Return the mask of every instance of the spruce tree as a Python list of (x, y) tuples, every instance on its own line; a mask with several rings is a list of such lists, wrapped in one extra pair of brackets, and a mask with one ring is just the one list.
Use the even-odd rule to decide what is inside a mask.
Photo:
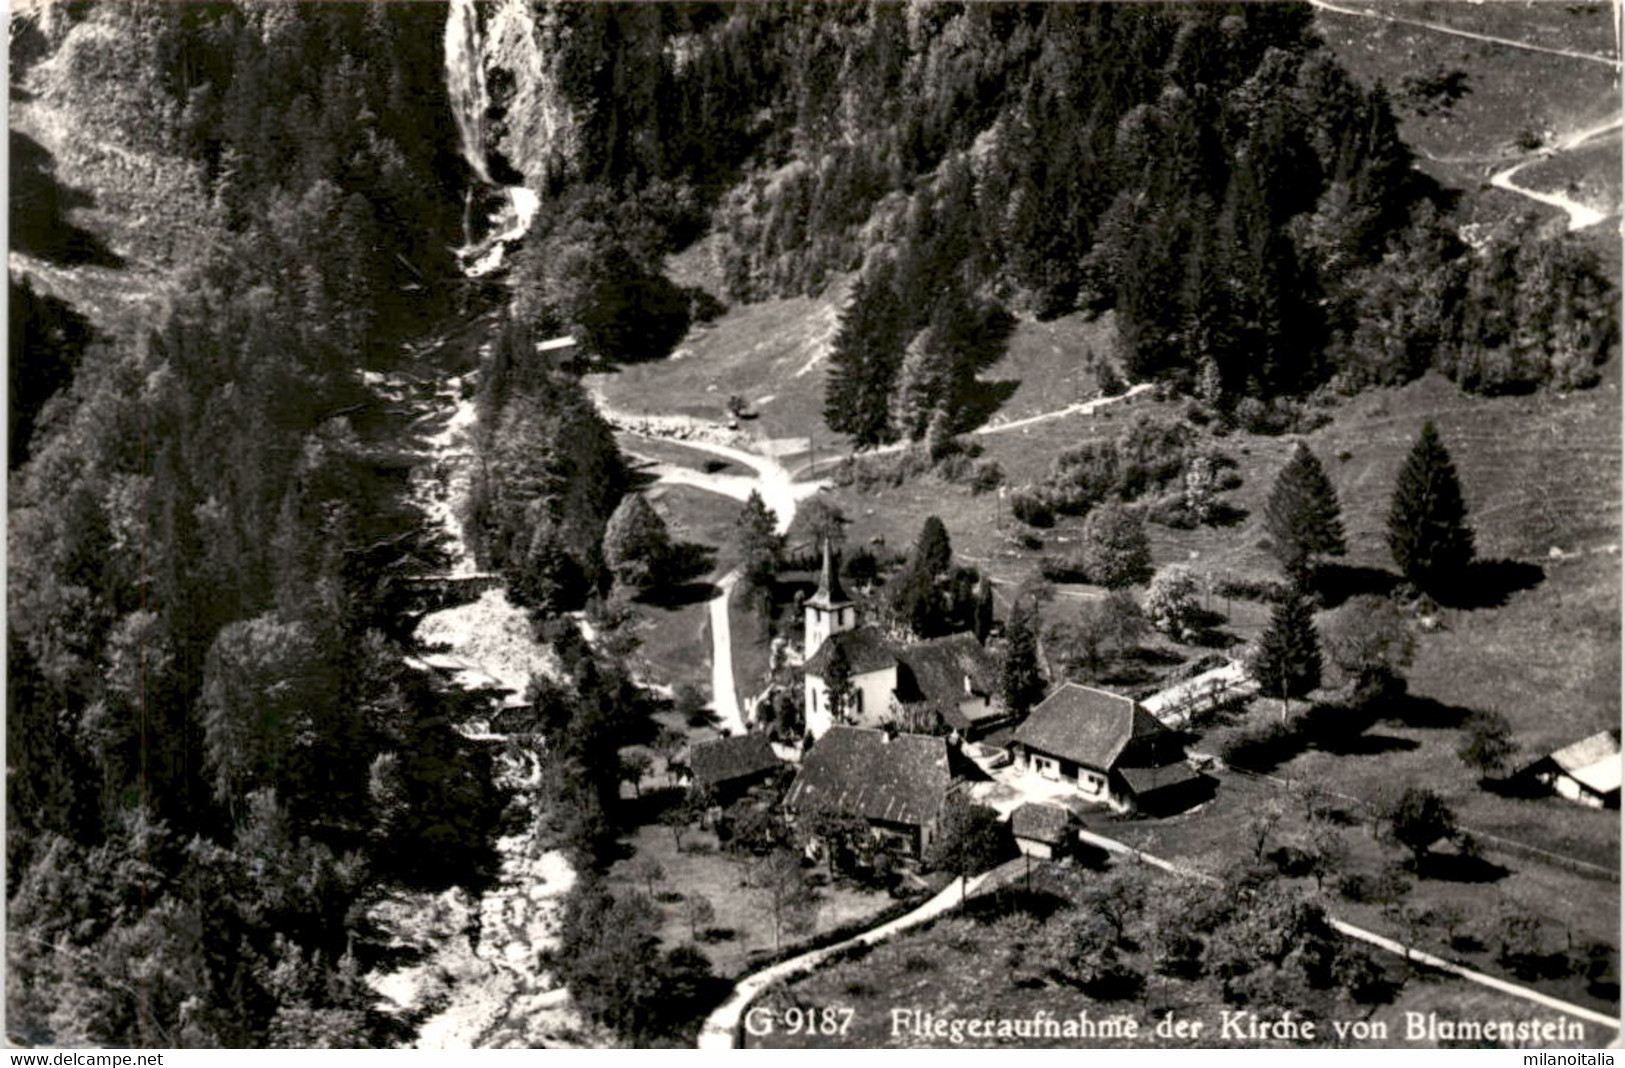
[(1019, 604), (1009, 619), (1006, 630), (1008, 643), (1000, 674), (1000, 693), (1010, 713), (1018, 717), (1024, 715), (1044, 697), (1045, 685), (1039, 666), (1036, 608)]
[(857, 279), (831, 348), (825, 396), (824, 419), (830, 430), (848, 434), (857, 447), (870, 447), (894, 440), (889, 421), (890, 400), (906, 341), (907, 318), (894, 284), (895, 267), (883, 259)]
[(1320, 686), (1322, 661), (1318, 638), (1309, 603), (1295, 587), (1275, 606), (1266, 629), (1249, 657), (1247, 667), (1249, 675), (1259, 683), (1263, 695), (1283, 698), (1302, 696)]
[(1316, 455), (1300, 442), (1295, 447), (1286, 465), (1278, 475), (1265, 506), (1264, 517), (1274, 552), (1289, 578), (1300, 584), (1307, 582), (1320, 555), (1344, 555), (1346, 547), (1336, 492)]
[(783, 547), (783, 539), (777, 532), (777, 516), (766, 504), (759, 493), (753, 490), (737, 516), (735, 523), (735, 542), (740, 560), (742, 577), (746, 584), (757, 589), (767, 589), (777, 572)]
[(1398, 477), (1388, 519), (1388, 542), (1395, 561), (1406, 578), (1424, 592), (1436, 596), (1450, 592), (1474, 558), (1474, 536), (1466, 521), (1466, 508), (1453, 464), (1431, 420), (1424, 425)]
[(947, 574), (952, 564), (952, 553), (950, 540), (942, 520), (934, 514), (925, 519), (916, 543), (913, 564), (934, 580)]

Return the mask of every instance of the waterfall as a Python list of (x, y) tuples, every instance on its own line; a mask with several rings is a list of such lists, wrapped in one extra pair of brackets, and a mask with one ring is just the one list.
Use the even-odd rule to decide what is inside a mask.
[(486, 184), (493, 184), (485, 149), (486, 117), (489, 101), (480, 46), (481, 38), (478, 14), (473, 0), (451, 0), (448, 11), (445, 38), (445, 56), (448, 96), (459, 132), (464, 156), (479, 179)]
[(486, 237), (474, 238), (474, 203), (481, 193), (471, 189), (465, 216), (465, 246), (457, 252), (465, 274), (473, 278), (489, 274), (501, 267), (507, 246), (525, 237), (541, 203), (536, 193), (522, 185), (500, 185), (492, 175), (490, 161), (490, 100), (485, 67), (485, 38), (475, 0), (450, 0), (444, 37), (447, 93), (459, 133), (463, 155), (479, 183), (500, 195), (499, 207), (487, 219)]

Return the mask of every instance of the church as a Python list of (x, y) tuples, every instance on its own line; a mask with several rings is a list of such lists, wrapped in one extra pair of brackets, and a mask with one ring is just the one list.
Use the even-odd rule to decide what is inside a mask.
[[(1003, 704), (994, 695), (997, 688), (997, 665), (971, 634), (961, 634), (915, 643), (896, 642), (879, 627), (859, 621), (858, 607), (842, 587), (834, 556), (827, 542), (823, 546), (819, 587), (804, 606), (804, 712), (807, 731), (817, 739), (837, 724), (871, 727), (890, 725), (927, 733), (954, 731), (970, 738), (1006, 721)], [(845, 656), (851, 691), (839, 715), (832, 707), (827, 679), (830, 665), (839, 656)]]

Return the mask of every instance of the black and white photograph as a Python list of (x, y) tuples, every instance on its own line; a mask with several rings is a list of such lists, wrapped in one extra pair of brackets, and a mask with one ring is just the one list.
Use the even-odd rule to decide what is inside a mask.
[(1497, 1064), (1609, 1065), (1620, 1043), (1622, 0), (9, 0), (4, 1034), (13, 1064), (190, 1065), (188, 1049), (638, 1049), (1508, 1050)]

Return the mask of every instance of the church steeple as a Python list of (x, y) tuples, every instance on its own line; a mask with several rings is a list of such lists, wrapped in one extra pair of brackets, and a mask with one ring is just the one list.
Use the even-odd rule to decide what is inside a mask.
[(804, 656), (809, 659), (814, 656), (825, 640), (834, 634), (853, 629), (856, 625), (856, 609), (841, 585), (835, 557), (826, 537), (822, 547), (822, 565), (818, 590), (804, 605)]
[(851, 604), (840, 582), (839, 571), (836, 567), (828, 538), (822, 544), (822, 562), (819, 588), (808, 603), (828, 607)]

